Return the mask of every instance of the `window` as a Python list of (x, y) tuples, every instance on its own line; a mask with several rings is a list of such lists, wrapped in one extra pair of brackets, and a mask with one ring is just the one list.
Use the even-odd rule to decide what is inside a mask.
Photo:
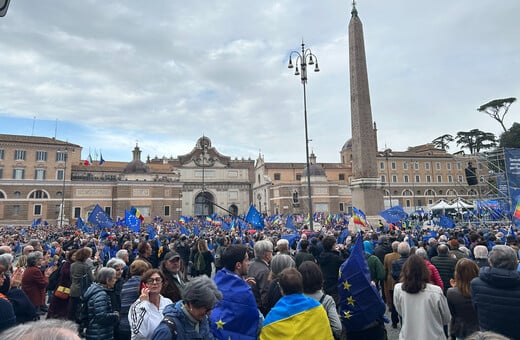
[(24, 169), (16, 168), (13, 171), (13, 179), (20, 180), (24, 179)]
[(37, 190), (33, 192), (32, 192), (29, 197), (31, 199), (46, 199), (48, 198), (47, 194), (43, 191), (41, 190)]
[(404, 175), (404, 182), (407, 183), (409, 182), (409, 176), (408, 175)]
[(339, 177), (338, 177), (340, 181), (344, 181), (345, 179), (345, 174), (339, 174)]
[(164, 206), (164, 216), (170, 216), (170, 206)]
[(457, 170), (461, 170), (462, 168), (461, 162), (457, 162)]
[(79, 207), (75, 207), (74, 210), (74, 218), (76, 218), (76, 219), (80, 217), (81, 215), (81, 208)]
[(3, 160), (4, 159), (4, 155), (5, 153), (4, 149), (0, 149), (0, 160)]
[(392, 182), (395, 183), (397, 182), (397, 176), (396, 175), (392, 175)]
[(26, 155), (26, 151), (24, 150), (15, 150), (14, 157), (14, 159), (19, 161), (21, 160), (25, 160)]
[(406, 170), (408, 169), (408, 164), (405, 162), (403, 162), (403, 169)]
[(463, 176), (462, 175), (458, 175), (458, 178), (457, 180), (460, 184), (463, 180)]
[(60, 161), (65, 162), (67, 159), (67, 153), (63, 151), (57, 151), (56, 154), (56, 161)]
[(425, 165), (425, 169), (428, 170), (430, 169), (430, 164), (431, 163), (427, 162), (423, 165)]
[(274, 176), (274, 180), (281, 180), (281, 174), (279, 173), (275, 173)]
[(441, 169), (441, 163), (440, 162), (436, 162), (436, 169), (439, 170)]
[(415, 175), (415, 181), (416, 183), (420, 183), (420, 175)]
[(5, 199), (6, 198), (3, 192), (1, 190), (0, 192), (0, 199)]
[(0, 179), (3, 178), (3, 168), (0, 168)]
[(296, 180), (299, 181), (301, 180), (302, 175), (299, 173), (297, 173), (296, 176)]
[(414, 163), (414, 168), (415, 170), (419, 170), (419, 163), (417, 162)]
[(426, 175), (426, 181), (427, 183), (431, 183), (431, 176), (430, 175)]
[(105, 212), (109, 217), (111, 214), (111, 207), (105, 207), (104, 212), (105, 210)]
[(391, 165), (391, 169), (394, 170), (396, 169), (396, 162), (392, 162)]
[(451, 170), (451, 163), (449, 162), (447, 163), (446, 164), (447, 170)]
[(385, 175), (381, 175), (381, 182), (384, 183), (386, 182), (386, 176)]
[(410, 207), (411, 205), (411, 201), (408, 199), (406, 199), (405, 202), (406, 207)]
[(453, 176), (452, 175), (448, 175), (448, 181), (449, 183), (453, 183)]
[(37, 151), (36, 154), (36, 161), (47, 161), (47, 152), (45, 151)]
[(35, 172), (35, 179), (38, 180), (45, 180), (45, 169), (36, 169)]
[(40, 204), (36, 204), (35, 206), (34, 204), (34, 213), (32, 214), (37, 215), (41, 215), (42, 210), (42, 206)]
[(56, 179), (59, 180), (63, 180), (64, 178), (64, 174), (65, 170), (63, 169), (58, 169), (56, 173)]
[(21, 194), (19, 191), (15, 191), (14, 193), (14, 197), (17, 198), (18, 198), (22, 195)]
[(343, 212), (344, 210), (344, 204), (345, 203), (341, 202), (339, 204), (339, 211)]
[(380, 162), (380, 169), (385, 169), (385, 163), (384, 162)]
[(299, 197), (298, 192), (294, 191), (292, 195), (293, 197), (293, 204), (298, 204), (299, 202)]
[(442, 175), (438, 175), (437, 177), (437, 181), (438, 183), (442, 183)]
[(56, 196), (57, 198), (61, 198), (63, 195), (64, 194), (60, 191), (58, 191), (57, 193), (56, 191)]
[(20, 210), (20, 206), (18, 205), (13, 205), (13, 215), (17, 216), (18, 214), (19, 216)]

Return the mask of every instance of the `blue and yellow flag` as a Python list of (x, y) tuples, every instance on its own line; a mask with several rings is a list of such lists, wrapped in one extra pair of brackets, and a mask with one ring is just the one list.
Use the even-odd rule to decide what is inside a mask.
[(282, 297), (271, 310), (267, 315), (264, 321), (259, 340), (298, 339), (333, 339), (330, 323), (325, 310), (321, 304), (316, 300), (306, 297), (302, 294), (290, 294)]
[(254, 296), (250, 287), (244, 280), (235, 273), (224, 268), (218, 271), (215, 276), (214, 280), (218, 288), (223, 293), (223, 299), (216, 304), (210, 316), (210, 325), (213, 335), (218, 339), (226, 339), (256, 340), (257, 336), (260, 319), (259, 314)]
[(376, 287), (371, 283), (370, 272), (364, 254), (362, 235), (358, 234), (355, 245), (349, 258), (340, 266), (340, 276), (338, 281), (339, 301), (339, 316), (348, 331), (357, 331), (361, 330), (377, 319), (382, 319), (385, 312), (386, 306), (378, 292)]

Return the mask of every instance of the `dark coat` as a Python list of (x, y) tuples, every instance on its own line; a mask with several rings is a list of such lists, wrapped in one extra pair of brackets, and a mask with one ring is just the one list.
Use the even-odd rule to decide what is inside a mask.
[(441, 278), (443, 282), (444, 288), (444, 294), (446, 295), (448, 288), (451, 287), (450, 283), (450, 279), (454, 278), (454, 274), (455, 266), (457, 262), (457, 259), (453, 258), (447, 254), (446, 255), (440, 254), (438, 256), (434, 256), (430, 261), (437, 269)]
[[(57, 318), (66, 319), (68, 315), (68, 309), (69, 299), (60, 299), (53, 296), (50, 303), (47, 318)], [(70, 287), (71, 283), (71, 279), (70, 270), (71, 262), (65, 261), (59, 270), (58, 286)]]
[(269, 283), (268, 278), (270, 271), (268, 264), (261, 260), (256, 259), (249, 265), (248, 276), (251, 277), (255, 277), (256, 284), (252, 286), (252, 290), (258, 307), (264, 316), (266, 315), (265, 310), (265, 304), (264, 304), (267, 300), (267, 296), (269, 288)]
[(400, 277), (402, 269), (402, 267), (408, 258), (408, 256), (402, 256), (392, 262), (391, 267), (391, 275), (396, 284), (400, 282)]
[(323, 274), (324, 282), (323, 289), (325, 293), (330, 295), (334, 297), (338, 297), (338, 289), (337, 287), (339, 275), (339, 269), (344, 260), (337, 251), (325, 251), (320, 254), (318, 261)]
[(484, 267), (480, 269), (479, 276), (471, 281), (471, 291), (472, 301), (478, 316), (480, 329), (484, 331), (492, 331), (509, 337), (513, 339), (520, 339), (520, 329), (518, 323), (520, 312), (520, 272), (513, 270), (509, 270), (490, 267)]
[(447, 294), (448, 305), (452, 316), (449, 329), (450, 329), (450, 335), (459, 338), (465, 338), (479, 329), (477, 314), (472, 304), (471, 297), (464, 297), (456, 286), (448, 289)]
[(37, 311), (35, 307), (31, 302), (28, 297), (21, 289), (17, 288), (11, 288), (8, 293), (7, 296), (13, 307), (16, 318), (16, 323), (18, 324), (37, 320), (38, 318)]
[[(183, 301), (179, 301), (175, 304), (168, 305), (164, 310), (163, 314), (170, 317), (174, 320), (178, 334), (176, 340), (195, 340), (197, 339), (212, 340), (215, 338), (210, 331), (209, 324), (209, 320), (207, 316), (199, 323), (199, 331), (198, 333), (182, 310)], [(161, 322), (152, 335), (152, 340), (171, 340), (172, 338), (171, 332), (167, 324)]]
[(25, 269), (22, 279), (22, 289), (27, 295), (32, 304), (37, 307), (45, 304), (45, 290), (48, 284), (48, 279), (38, 267), (32, 266)]
[(70, 297), (79, 298), (81, 294), (81, 280), (84, 275), (88, 274), (92, 283), (94, 281), (94, 277), (92, 271), (92, 267), (86, 262), (77, 261), (72, 263), (70, 269), (71, 282), (70, 289), (71, 289), (70, 293)]
[(119, 321), (118, 313), (113, 311), (109, 296), (103, 287), (96, 283), (93, 283), (87, 290), (84, 297), (88, 306), (88, 324), (86, 334), (86, 340), (107, 340), (114, 339), (114, 325)]
[(139, 298), (140, 292), (140, 288), (141, 276), (135, 275), (123, 284), (121, 294), (120, 296), (121, 300), (120, 317), (119, 330), (125, 332), (130, 332), (130, 327), (128, 319), (129, 310), (132, 304)]
[[(174, 302), (181, 301), (184, 282), (182, 284), (170, 273), (164, 270), (163, 275), (165, 279), (161, 291), (161, 295), (168, 298)], [(179, 275), (182, 279), (183, 274), (179, 271)]]

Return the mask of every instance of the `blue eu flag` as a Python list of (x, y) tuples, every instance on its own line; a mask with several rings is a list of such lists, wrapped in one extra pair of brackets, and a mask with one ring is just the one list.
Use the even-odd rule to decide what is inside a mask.
[(386, 306), (376, 288), (371, 282), (369, 269), (364, 255), (362, 235), (358, 234), (355, 245), (349, 258), (340, 266), (340, 276), (338, 282), (340, 318), (348, 331), (357, 331), (361, 330), (369, 324), (378, 319), (382, 319), (385, 312)]
[(245, 221), (249, 223), (258, 229), (264, 229), (264, 221), (262, 216), (258, 210), (252, 205), (251, 205), (245, 219)]

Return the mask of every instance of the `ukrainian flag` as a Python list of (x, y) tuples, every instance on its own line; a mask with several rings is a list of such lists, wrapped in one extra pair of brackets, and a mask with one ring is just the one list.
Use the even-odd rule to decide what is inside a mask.
[(333, 337), (328, 317), (324, 308), (318, 301), (306, 297), (302, 294), (290, 294), (292, 295), (283, 296), (276, 304), (267, 315), (264, 321), (260, 336), (260, 340), (297, 339), (333, 339)]

